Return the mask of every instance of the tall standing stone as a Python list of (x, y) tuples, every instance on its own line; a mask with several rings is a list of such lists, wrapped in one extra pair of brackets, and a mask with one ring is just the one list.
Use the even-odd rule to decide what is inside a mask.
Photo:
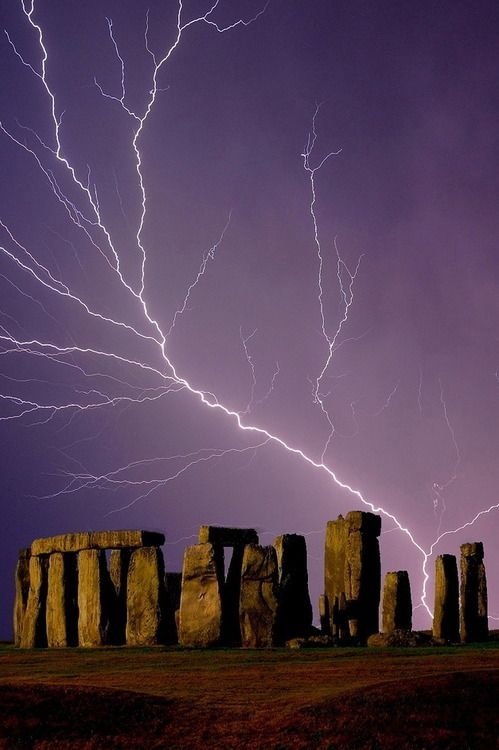
[(179, 620), (179, 642), (182, 646), (195, 647), (205, 647), (219, 645), (222, 640), (222, 595), (224, 579), (223, 553), (212, 544), (207, 542), (187, 547), (184, 554)]
[(347, 602), (347, 613), (350, 636), (364, 643), (371, 634), (378, 632), (379, 618), (379, 608), (381, 588), (381, 567), (378, 537), (381, 530), (381, 517), (372, 513), (357, 511), (348, 512), (346, 517), (347, 535), (345, 553), (345, 594)]
[(81, 647), (96, 647), (104, 645), (108, 642), (109, 624), (109, 613), (111, 584), (107, 568), (105, 551), (96, 549), (89, 549), (78, 552), (78, 642)]
[(309, 636), (312, 623), (312, 608), (309, 594), (308, 583), (307, 554), (305, 537), (295, 534), (286, 534), (276, 538), (274, 545), (277, 554), (278, 570), (278, 605), (276, 621), (276, 641), (281, 644), (292, 638)]
[(156, 645), (164, 640), (164, 628), (163, 613), (165, 596), (164, 583), (164, 562), (161, 550), (156, 547), (146, 547), (133, 550), (130, 561), (127, 584), (127, 605), (126, 644), (132, 646), (145, 646)]
[(480, 542), (461, 544), (461, 557), (460, 561), (461, 577), (461, 610), (460, 625), (461, 641), (466, 642), (475, 642), (487, 640), (488, 636), (487, 601), (487, 589), (485, 569), (483, 561), (483, 544)]
[(459, 642), (459, 590), (457, 564), (455, 555), (445, 554), (437, 557), (435, 561), (435, 594), (433, 624), (433, 636), (437, 639), (441, 639), (452, 642)]
[(23, 620), (22, 634), (20, 641), (21, 648), (28, 648), (43, 647), (47, 645), (45, 621), (47, 586), (47, 577), (48, 561), (46, 556), (32, 556), (29, 560), (29, 591), (26, 609)]
[(240, 612), (241, 642), (244, 647), (269, 647), (274, 645), (277, 608), (278, 604), (278, 565), (276, 552), (274, 546), (264, 547), (254, 544), (248, 544), (244, 550), (242, 569), (240, 597)]
[(13, 619), (14, 639), (14, 646), (19, 647), (21, 642), (23, 622), (28, 600), (30, 579), (29, 581), (29, 561), (31, 553), (29, 548), (20, 550), (15, 572), (15, 599)]
[(396, 630), (404, 630), (408, 631), (412, 630), (412, 602), (409, 577), (407, 571), (387, 572), (385, 579), (383, 598), (383, 632), (388, 635), (392, 634)]
[(47, 647), (64, 647), (77, 645), (76, 575), (76, 563), (75, 556), (68, 553), (53, 553), (49, 557), (46, 614)]
[(113, 589), (112, 593), (113, 599), (110, 615), (110, 640), (112, 644), (119, 645), (124, 644), (126, 640), (127, 598), (127, 580), (131, 554), (132, 550), (128, 548), (111, 550), (109, 557), (109, 574)]
[(326, 527), (325, 550), (324, 565), (325, 563), (325, 587), (326, 607), (331, 618), (330, 625), (331, 633), (334, 629), (334, 625), (332, 620), (334, 607), (338, 604), (340, 595), (345, 593), (345, 562), (347, 531), (345, 519), (340, 515), (336, 520), (328, 522)]

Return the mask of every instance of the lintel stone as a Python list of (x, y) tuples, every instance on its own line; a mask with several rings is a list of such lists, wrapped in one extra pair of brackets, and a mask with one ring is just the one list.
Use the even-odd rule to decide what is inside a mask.
[(206, 525), (202, 525), (199, 530), (199, 544), (208, 543), (223, 546), (232, 547), (249, 544), (258, 544), (258, 537), (257, 533), (254, 529), (244, 528), (238, 528), (222, 527)]
[(137, 530), (121, 530), (117, 531), (82, 532), (58, 535), (34, 540), (31, 546), (31, 554), (34, 556), (59, 552), (77, 552), (87, 549), (107, 549), (136, 548), (146, 546), (161, 546), (165, 541), (165, 535), (156, 532)]

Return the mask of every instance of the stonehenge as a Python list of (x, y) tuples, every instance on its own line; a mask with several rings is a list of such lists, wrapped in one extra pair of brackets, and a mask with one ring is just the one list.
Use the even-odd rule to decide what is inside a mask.
[(330, 614), (330, 633), (342, 640), (350, 639), (364, 643), (370, 635), (378, 631), (378, 617), (381, 583), (381, 567), (378, 537), (381, 531), (381, 518), (373, 513), (358, 511), (350, 511), (344, 519), (341, 515), (334, 521), (328, 522), (326, 530), (325, 551), (325, 589), (326, 605)]
[(383, 593), (381, 634), (379, 628), (381, 565), (378, 539), (381, 529), (381, 518), (373, 513), (353, 511), (326, 524), (324, 593), (319, 600), (320, 631), (314, 627), (308, 584), (306, 539), (300, 534), (282, 534), (271, 545), (261, 546), (255, 529), (201, 525), (197, 543), (185, 548), (182, 572), (165, 571), (163, 554), (164, 534), (137, 530), (73, 533), (34, 540), (29, 548), (21, 550), (15, 570), (14, 645), (21, 648), (48, 648), (123, 646), (139, 647), (174, 643), (186, 648), (227, 647), (262, 648), (298, 644), (395, 646), (482, 641), (488, 639), (487, 592), (483, 546), (480, 542), (462, 544), (459, 571), (455, 556), (445, 553), (435, 559), (435, 593), (432, 635), (413, 633), (411, 590), (407, 571), (386, 572)]
[(434, 638), (451, 642), (459, 642), (459, 589), (457, 563), (455, 555), (445, 554), (437, 557), (435, 561), (435, 595), (432, 633)]
[(412, 604), (409, 577), (407, 571), (397, 571), (395, 572), (388, 572), (385, 577), (385, 581), (383, 594), (382, 617), (382, 625), (383, 633), (390, 635), (399, 630), (412, 631)]

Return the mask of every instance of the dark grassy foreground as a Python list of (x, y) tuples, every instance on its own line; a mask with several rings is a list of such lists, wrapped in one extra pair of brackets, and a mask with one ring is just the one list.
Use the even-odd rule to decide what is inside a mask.
[(143, 748), (319, 748), (367, 750), (499, 749), (499, 643), (479, 647), (375, 650), (360, 649), (241, 651), (183, 651), (172, 649), (141, 649), (72, 650), (23, 652), (7, 647), (0, 648), (0, 748)]

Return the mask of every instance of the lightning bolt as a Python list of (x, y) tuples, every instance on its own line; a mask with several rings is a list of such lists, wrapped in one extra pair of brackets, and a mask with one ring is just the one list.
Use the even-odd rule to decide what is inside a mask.
[[(146, 53), (150, 56), (153, 68), (146, 104), (139, 112), (128, 101), (126, 85), (126, 63), (119, 47), (111, 18), (107, 20), (109, 37), (120, 69), (120, 89), (118, 94), (107, 92), (95, 79), (95, 84), (102, 97), (118, 108), (133, 124), (131, 143), (140, 198), (140, 213), (134, 237), (138, 254), (138, 270), (131, 278), (125, 277), (119, 254), (102, 214), (98, 193), (89, 168), (85, 177), (81, 176), (64, 151), (61, 133), (65, 111), (59, 109), (48, 76), (49, 57), (42, 28), (35, 18), (35, 0), (21, 0), (21, 10), (36, 37), (40, 55), (37, 65), (27, 62), (6, 30), (7, 39), (16, 57), (38, 81), (48, 100), (53, 145), (47, 144), (32, 130), (35, 145), (29, 146), (0, 123), (0, 129), (6, 138), (33, 160), (47, 181), (50, 189), (74, 226), (97, 253), (105, 267), (111, 272), (133, 306), (141, 315), (141, 327), (96, 309), (59, 276), (40, 262), (1, 219), (0, 224), (5, 239), (0, 251), (25, 279), (29, 279), (45, 292), (56, 296), (101, 325), (120, 330), (134, 342), (138, 341), (147, 348), (149, 359), (131, 358), (120, 352), (97, 347), (73, 345), (69, 347), (29, 336), (16, 337), (6, 324), (0, 328), (0, 357), (39, 357), (59, 367), (76, 369), (84, 377), (93, 377), (116, 387), (130, 387), (131, 394), (113, 395), (102, 386), (78, 391), (79, 399), (56, 403), (41, 403), (10, 393), (0, 393), (0, 399), (10, 410), (1, 420), (23, 419), (35, 414), (40, 416), (42, 424), (61, 415), (158, 400), (165, 396), (185, 392), (204, 408), (220, 413), (240, 431), (256, 438), (245, 448), (204, 449), (190, 454), (136, 461), (103, 474), (93, 474), (82, 466), (78, 472), (65, 472), (63, 489), (45, 498), (76, 493), (85, 488), (99, 487), (115, 490), (126, 485), (138, 488), (139, 493), (126, 507), (146, 498), (160, 487), (176, 479), (195, 466), (234, 454), (257, 451), (273, 443), (311, 468), (326, 475), (335, 485), (371, 511), (391, 521), (394, 529), (404, 534), (422, 557), (423, 591), (420, 605), (432, 614), (426, 602), (427, 562), (442, 539), (474, 525), (479, 518), (499, 508), (499, 503), (481, 511), (463, 525), (439, 534), (428, 550), (419, 543), (411, 530), (389, 510), (370, 500), (326, 463), (326, 456), (334, 431), (334, 424), (325, 405), (321, 387), (336, 350), (349, 339), (341, 339), (353, 300), (353, 288), (361, 263), (361, 255), (352, 271), (341, 256), (335, 239), (336, 271), (342, 304), (342, 313), (334, 331), (330, 332), (325, 310), (324, 261), (316, 210), (317, 198), (316, 176), (328, 161), (341, 150), (329, 152), (313, 166), (312, 158), (317, 139), (317, 121), (320, 105), (314, 111), (311, 130), (302, 157), (311, 192), (310, 212), (318, 265), (317, 287), (321, 331), (327, 355), (314, 382), (313, 395), (328, 423), (329, 432), (320, 458), (315, 459), (292, 441), (248, 421), (255, 389), (244, 412), (235, 411), (180, 373), (166, 349), (168, 340), (223, 239), (229, 223), (225, 227), (219, 239), (203, 257), (200, 267), (168, 329), (164, 332), (150, 311), (146, 295), (147, 249), (142, 238), (147, 212), (147, 196), (141, 148), (143, 132), (161, 92), (158, 77), (178, 48), (183, 37), (193, 26), (206, 25), (220, 35), (257, 22), (267, 10), (268, 2), (253, 16), (224, 25), (215, 19), (221, 0), (213, 1), (207, 12), (185, 20), (182, 0), (178, 1), (175, 40), (162, 54), (151, 51), (148, 37), (149, 17), (147, 12), (144, 39)], [(79, 361), (88, 357), (151, 379), (153, 384), (140, 389), (123, 377), (85, 368)], [(158, 475), (150, 480), (134, 479), (135, 474), (146, 466), (166, 464), (177, 461), (176, 469)], [(62, 188), (62, 177), (70, 182), (71, 194)], [(247, 359), (251, 365), (247, 342), (240, 332)], [(277, 364), (268, 394), (272, 391), (279, 369)], [(450, 433), (455, 437), (444, 406), (444, 414)], [(47, 165), (53, 160), (61, 178)], [(395, 392), (394, 388), (383, 408), (387, 408)]]

